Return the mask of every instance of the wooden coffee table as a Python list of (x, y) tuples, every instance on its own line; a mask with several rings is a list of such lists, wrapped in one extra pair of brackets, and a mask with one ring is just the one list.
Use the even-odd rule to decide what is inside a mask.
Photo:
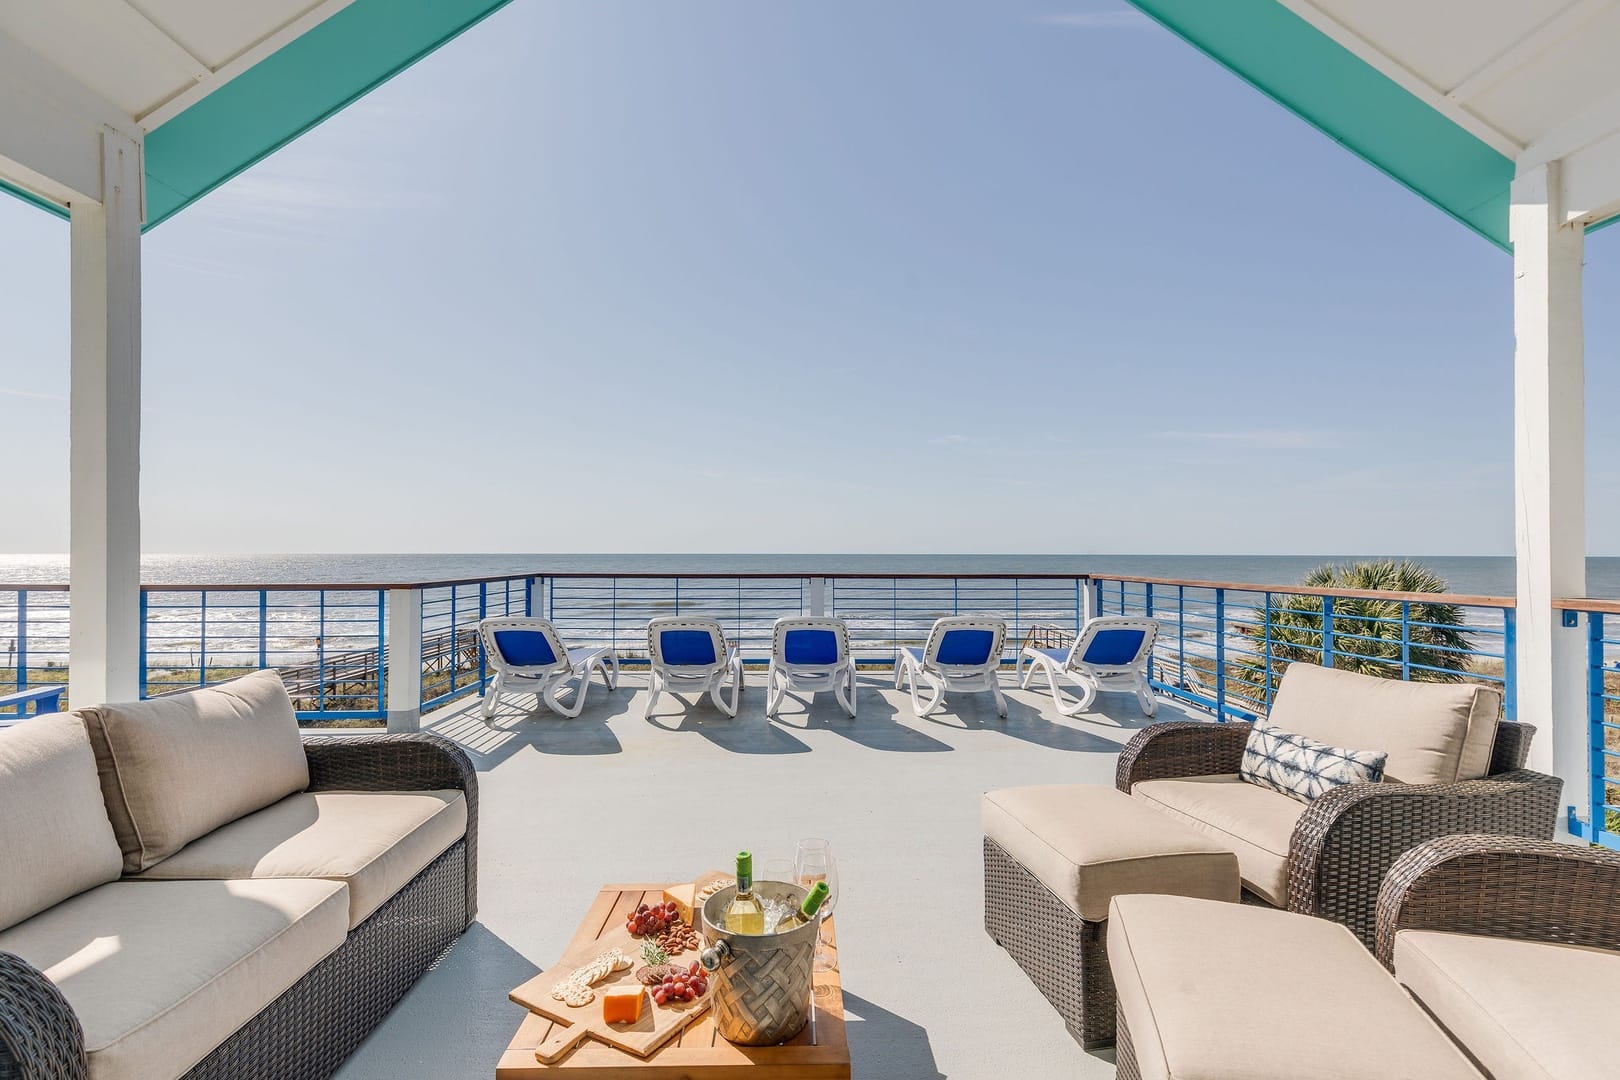
[[(553, 1065), (539, 1063), (534, 1049), (546, 1040), (555, 1022), (528, 1011), (496, 1068), (496, 1080), (528, 1080), (558, 1076), (588, 1080), (747, 1080), (766, 1077), (784, 1080), (847, 1080), (851, 1074), (839, 972), (815, 972), (813, 984), (814, 1006), (810, 1022), (793, 1040), (779, 1046), (747, 1047), (732, 1045), (719, 1035), (710, 1009), (647, 1059), (589, 1039)], [(640, 904), (661, 900), (663, 884), (626, 884), (604, 886), (563, 954), (600, 937), (604, 929), (620, 924)], [(826, 933), (837, 949), (831, 917), (826, 920)]]

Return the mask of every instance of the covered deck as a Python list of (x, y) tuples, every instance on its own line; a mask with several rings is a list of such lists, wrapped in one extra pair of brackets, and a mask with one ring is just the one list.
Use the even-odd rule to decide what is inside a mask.
[[(1010, 673), (1003, 676), (1009, 716), (1000, 720), (988, 695), (950, 695), (943, 710), (920, 720), (886, 673), (862, 673), (857, 719), (848, 719), (828, 692), (809, 705), (791, 695), (776, 721), (765, 720), (763, 678), (752, 672), (737, 719), (727, 719), (705, 700), (683, 712), (668, 694), (645, 721), (645, 674), (628, 671), (613, 694), (594, 687), (582, 715), (573, 721), (504, 704), (490, 726), (479, 719), (477, 698), (463, 698), (423, 717), (423, 729), (452, 738), (471, 754), (481, 777), (479, 920), (356, 1053), (340, 1075), (348, 1079), (417, 1076), (488, 1080), (524, 1013), (505, 992), (557, 960), (602, 883), (683, 879), (719, 867), (738, 847), (752, 847), (759, 859), (789, 855), (800, 836), (826, 836), (839, 858), (842, 895), (836, 915), (854, 1077), (918, 1080), (945, 1076), (1112, 1077), (1112, 1052), (1086, 1053), (1015, 962), (985, 934), (983, 923), (979, 796), (988, 788), (1047, 783), (1112, 783), (1117, 751), (1146, 721), (1131, 694), (1103, 693), (1092, 710), (1071, 720), (1058, 716), (1047, 694), (1017, 689)], [(1204, 716), (1161, 698), (1157, 721)]]

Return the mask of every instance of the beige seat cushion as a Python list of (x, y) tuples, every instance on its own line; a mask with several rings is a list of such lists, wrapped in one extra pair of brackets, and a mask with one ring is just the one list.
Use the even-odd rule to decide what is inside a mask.
[(1308, 806), (1281, 793), (1242, 781), (1236, 773), (1140, 782), (1133, 786), (1133, 796), (1174, 819), (1196, 829), (1235, 852), (1244, 885), (1277, 907), (1286, 907), (1288, 858), (1293, 829)]
[(1115, 898), (1107, 930), (1107, 950), (1120, 1006), (1143, 1080), (1478, 1080), (1481, 1075), (1346, 928), (1330, 921), (1264, 908), (1175, 897), (1132, 895)]
[(1277, 727), (1343, 748), (1386, 751), (1385, 782), (1422, 784), (1474, 779), (1487, 775), (1501, 707), (1501, 694), (1494, 688), (1477, 685), (1409, 682), (1323, 668), (1310, 663), (1291, 663), (1282, 679), (1267, 720)]
[(58, 905), (0, 934), (0, 950), (15, 953), (39, 968), (60, 988), (83, 1025), (92, 1080), (171, 1080), (185, 1072), (344, 942), (348, 901), (342, 884), (322, 880), (205, 882), (118, 882), (101, 886)]
[(1620, 1073), (1614, 1038), (1614, 1003), (1620, 999), (1620, 952), (1580, 947), (1428, 931), (1403, 931), (1396, 936), (1394, 955), (1396, 976), (1495, 1080), (1600, 1080)]
[(324, 792), (296, 794), (200, 837), (135, 880), (263, 878), (325, 878), (346, 883), (349, 890), (349, 927), (356, 926), (466, 833), (467, 807), (461, 791), (446, 790), (402, 793)]
[(293, 706), (278, 673), (264, 670), (215, 687), (128, 704), (98, 706), (80, 711), (95, 750), (102, 791), (123, 855), (123, 871), (132, 874), (148, 868), (200, 836), (308, 786), (309, 776)]
[(1048, 785), (989, 791), (982, 800), (983, 834), (994, 841), (1086, 921), (1105, 920), (1110, 899), (1117, 894), (1138, 892), (1167, 893), (1236, 902), (1240, 895), (1237, 861), (1230, 848), (1151, 810), (1113, 788), (1088, 785)]
[(82, 724), (70, 714), (40, 716), (0, 730), (0, 846), (4, 867), (0, 872), (0, 928), (8, 927), (70, 896), (119, 877), (121, 854), (101, 798), (94, 755)]

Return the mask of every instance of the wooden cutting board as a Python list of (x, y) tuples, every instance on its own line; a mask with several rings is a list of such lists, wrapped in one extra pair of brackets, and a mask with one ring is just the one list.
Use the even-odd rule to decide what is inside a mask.
[[(643, 1058), (649, 1055), (707, 1010), (714, 991), (712, 982), (708, 993), (692, 1002), (659, 1006), (654, 1002), (648, 989), (637, 1024), (608, 1024), (602, 1018), (602, 993), (613, 986), (641, 986), (633, 973), (641, 965), (640, 952), (644, 940), (633, 937), (624, 926), (628, 911), (616, 910), (610, 914), (598, 938), (569, 951), (556, 965), (510, 992), (509, 999), (558, 1024), (536, 1050), (536, 1057), (543, 1063), (555, 1062), (589, 1036)], [(551, 990), (576, 970), (615, 946), (635, 961), (633, 966), (592, 985), (597, 997), (587, 1005), (575, 1009), (551, 997)], [(697, 959), (697, 951), (690, 950), (672, 959), (672, 963), (689, 964)]]

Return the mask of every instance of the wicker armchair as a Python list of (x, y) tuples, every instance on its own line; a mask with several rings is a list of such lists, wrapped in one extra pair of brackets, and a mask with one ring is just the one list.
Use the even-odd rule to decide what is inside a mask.
[(1620, 907), (1613, 902), (1620, 893), (1620, 853), (1558, 842), (1483, 835), (1456, 835), (1428, 841), (1397, 858), (1378, 894), (1376, 957), (1392, 970), (1395, 935), (1402, 930), (1429, 930), (1590, 947), (1620, 951)]
[[(1370, 948), (1374, 945), (1379, 886), (1398, 857), (1425, 841), (1458, 833), (1485, 833), (1549, 840), (1554, 833), (1562, 780), (1523, 768), (1534, 727), (1502, 720), (1498, 725), (1489, 774), (1483, 779), (1452, 783), (1416, 785), (1391, 783), (1350, 785), (1332, 790), (1314, 802), (1295, 826), (1289, 849), (1287, 910), (1342, 921)], [(1150, 725), (1131, 739), (1119, 756), (1115, 786), (1127, 793), (1140, 781), (1238, 773), (1251, 724), (1240, 722), (1218, 723), (1182, 721)]]
[[(467, 833), (354, 929), (343, 944), (188, 1072), (187, 1080), (275, 1080), (287, 1077), (316, 1078), (330, 1075), (382, 1020), (428, 966), (470, 925), (476, 910), (476, 876), (478, 785), (474, 764), (460, 747), (440, 736), (420, 734), (319, 738), (305, 741), (312, 790), (362, 791), (461, 790), (467, 805)], [(0, 952), (0, 1080), (85, 1080), (89, 1073), (81, 1024), (66, 999), (41, 972), (15, 955)]]

